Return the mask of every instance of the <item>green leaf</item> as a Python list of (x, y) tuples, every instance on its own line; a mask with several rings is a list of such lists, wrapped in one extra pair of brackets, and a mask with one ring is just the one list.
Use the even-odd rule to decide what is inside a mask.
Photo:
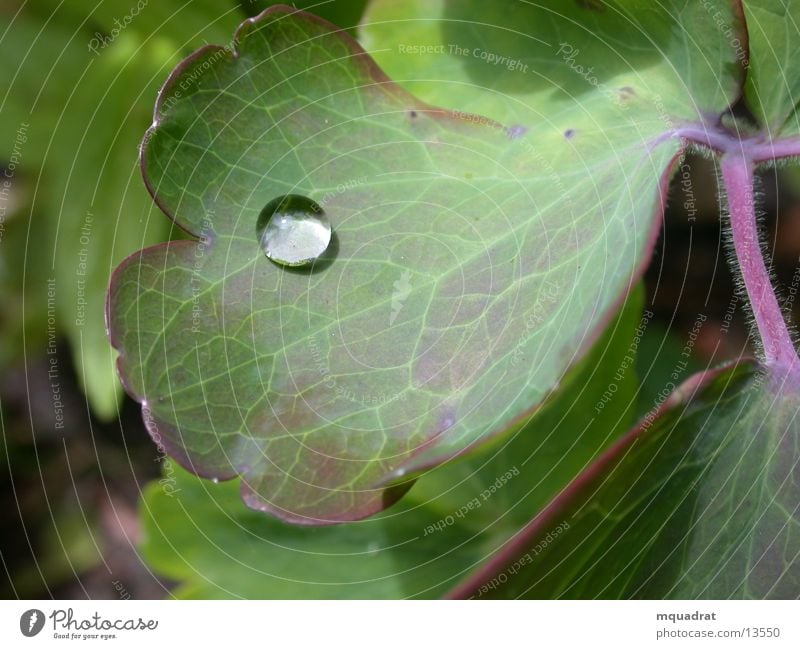
[(745, 86), (745, 97), (751, 110), (773, 138), (780, 134), (797, 133), (800, 129), (795, 110), (800, 100), (800, 70), (794, 62), (800, 54), (799, 40), (800, 30), (797, 19), (800, 11), (800, 3), (795, 0), (744, 0), (743, 4), (748, 30), (749, 48), (748, 59), (748, 74)]
[[(624, 129), (632, 126), (640, 131), (629, 135), (642, 140), (650, 128), (665, 130), (707, 114), (717, 114), (737, 97), (742, 73), (730, 40), (718, 27), (716, 20), (724, 20), (739, 33), (745, 31), (729, 0), (703, 2), (631, 0), (588, 2), (549, 0), (537, 3), (428, 0), (374, 0), (368, 7), (360, 32), (361, 41), (388, 75), (421, 98), (441, 106), (485, 115), (508, 124), (547, 120), (553, 127), (597, 135), (599, 145), (617, 149), (616, 138), (625, 139)], [(612, 107), (625, 106), (622, 118)]]
[[(293, 8), (307, 11), (349, 31), (354, 32), (359, 23), (365, 8), (368, 3), (367, 0), (294, 0), (291, 4)], [(275, 3), (270, 0), (239, 0), (240, 7), (250, 16), (256, 16), (269, 6)]]
[[(650, 46), (615, 54), (603, 37), (633, 17), (584, 10), (570, 35), (588, 42), (592, 56), (605, 52), (612, 66), (600, 77), (617, 88), (579, 81), (552, 42), (548, 59), (557, 71), (548, 82), (529, 74), (548, 114), (505, 128), (485, 118), (430, 108), (391, 84), (349, 36), (308, 15), (278, 8), (239, 28), (236, 55), (223, 48), (204, 48), (176, 69), (160, 96), (155, 127), (148, 132), (143, 157), (147, 179), (158, 204), (201, 242), (181, 242), (136, 254), (117, 270), (109, 296), (111, 334), (130, 393), (143, 402), (150, 433), (188, 469), (224, 480), (240, 474), (246, 503), (297, 523), (324, 523), (365, 517), (384, 508), (402, 493), (387, 486), (476, 446), (509, 427), (540, 403), (596, 336), (649, 257), (670, 165), (680, 146), (673, 138), (655, 145), (670, 123), (724, 110), (735, 93), (733, 54), (711, 36), (701, 16), (676, 10), (676, 19), (694, 19), (701, 39), (693, 40), (664, 22), (665, 14), (643, 9), (636, 25)], [(260, 210), (284, 194), (301, 194), (323, 205), (337, 239), (327, 259), (311, 272), (288, 272), (265, 259), (254, 233)]]
[[(31, 220), (22, 223), (23, 214), (10, 224), (9, 201), (0, 199), (0, 219), (4, 225), (1, 237), (8, 245), (0, 271), (0, 280), (7, 314), (24, 313), (25, 322), (5, 318), (2, 325), (13, 340), (20, 340), (24, 328), (30, 350), (38, 347), (45, 331), (46, 279), (56, 278), (57, 335), (69, 338), (81, 385), (96, 416), (106, 420), (114, 417), (121, 391), (115, 368), (115, 355), (105, 336), (104, 304), (108, 278), (113, 267), (134, 250), (171, 236), (169, 223), (161, 218), (141, 184), (137, 153), (142, 131), (152, 122), (152, 97), (157, 91), (161, 77), (179, 61), (178, 52), (198, 46), (208, 38), (226, 38), (243, 16), (233, 2), (226, 7), (215, 0), (130, 3), (126, 0), (54, 3), (37, 1), (25, 3), (25, 10), (2, 15), (0, 25), (9, 80), (2, 97), (2, 164), (14, 163), (11, 191), (33, 190), (34, 206), (23, 205)], [(0, 353), (0, 365), (21, 355), (21, 345), (10, 345)], [(19, 306), (23, 293), (38, 295), (41, 299), (27, 301), (24, 311)], [(41, 263), (31, 264), (28, 257), (35, 249)]]
[[(30, 174), (44, 163), (53, 133), (74, 130), (81, 125), (85, 116), (63, 110), (71, 97), (76, 101), (102, 100), (107, 91), (103, 85), (90, 85), (83, 74), (86, 68), (95, 63), (109, 67), (108, 57), (119, 61), (119, 48), (112, 47), (120, 39), (145, 45), (142, 52), (132, 52), (128, 46), (121, 48), (133, 56), (141, 53), (141, 74), (161, 75), (153, 65), (153, 54), (158, 51), (161, 65), (174, 65), (176, 54), (209, 41), (227, 39), (243, 15), (232, 1), (227, 7), (216, 0), (173, 0), (156, 2), (151, 0), (133, 17), (130, 12), (139, 8), (136, 0), (104, 0), (100, 2), (64, 2), (55, 6), (48, 0), (26, 0), (25, 10), (0, 17), (5, 66), (9, 73), (9, 80), (0, 98), (4, 118), (0, 124), (0, 137), (4, 162), (10, 159), (17, 129), (22, 121), (31, 124), (22, 157), (24, 167)], [(152, 80), (148, 78), (148, 85), (136, 88), (136, 100), (147, 112), (151, 112)], [(129, 125), (133, 130), (147, 127), (149, 120)], [(121, 31), (116, 25), (115, 20), (126, 25)], [(126, 113), (111, 117), (123, 121)]]
[[(644, 321), (639, 342), (637, 346), (636, 369), (640, 381), (637, 393), (637, 418), (643, 417), (667, 394), (673, 391), (675, 387), (689, 377), (703, 370), (706, 366), (696, 356), (695, 343), (697, 335), (706, 321), (705, 315), (700, 314), (693, 326), (694, 331), (688, 331), (685, 338), (674, 329), (667, 328), (657, 320), (652, 321), (648, 318)], [(696, 336), (690, 339), (690, 335)]]
[[(170, 237), (170, 224), (161, 218), (140, 182), (136, 153), (141, 125), (149, 122), (149, 111), (142, 99), (154, 91), (154, 73), (170, 58), (162, 41), (141, 45), (129, 34), (122, 34), (100, 57), (87, 66), (76, 93), (69, 98), (65, 109), (71, 115), (68, 127), (56, 131), (47, 174), (55, 198), (53, 212), (56, 217), (52, 255), (55, 261), (56, 299), (59, 315), (72, 347), (80, 383), (90, 400), (94, 413), (105, 420), (115, 415), (121, 390), (115, 368), (116, 355), (105, 337), (104, 300), (110, 271), (135, 249)], [(97, 170), (87, 177), (86, 169)], [(103, 89), (99, 93), (88, 89)], [(138, 95), (130, 95), (134, 88)]]
[[(437, 512), (426, 509), (374, 518), (357, 524), (310, 529), (289, 525), (267, 517), (243, 506), (234, 483), (213, 485), (179, 469), (171, 469), (160, 482), (154, 482), (148, 487), (140, 514), (145, 526), (143, 552), (149, 564), (162, 575), (182, 583), (175, 595), (182, 598), (317, 598), (321, 599), (431, 597), (444, 592), (460, 569), (460, 561), (476, 562), (479, 558), (479, 545), (471, 542), (473, 533), (462, 525), (449, 526), (436, 535), (423, 536), (425, 527), (419, 524), (438, 521)], [(449, 552), (448, 547), (458, 548), (457, 552)]]
[(800, 588), (800, 485), (797, 478), (798, 450), (798, 393), (774, 385), (751, 364), (695, 376), (684, 384), (659, 413), (652, 413), (564, 492), (565, 496), (529, 525), (500, 572), (492, 570), (474, 582), (477, 595), (490, 597), (573, 598), (717, 598), (794, 598)]
[[(4, 65), (9, 73), (0, 98), (3, 118), (0, 122), (0, 153), (3, 165), (16, 160), (19, 166), (14, 170), (19, 183), (25, 169), (29, 175), (43, 163), (51, 137), (70, 92), (78, 81), (87, 59), (83, 44), (69, 30), (58, 24), (49, 25), (46, 32), (38, 21), (30, 19), (23, 14), (10, 22), (4, 14), (0, 19)], [(24, 142), (18, 141), (18, 130), (27, 123), (28, 127)], [(14, 144), (19, 148), (14, 156)]]
[(422, 477), (401, 504), (370, 520), (318, 529), (299, 529), (253, 512), (240, 502), (233, 483), (213, 485), (166, 463), (163, 478), (148, 485), (140, 510), (144, 534), (142, 551), (149, 564), (163, 576), (180, 582), (177, 597), (214, 598), (236, 597), (257, 598), (386, 598), (439, 596), (504, 543), (577, 473), (631, 425), (637, 383), (630, 358), (636, 354), (641, 296), (637, 290), (587, 357), (562, 381), (562, 389), (524, 426), (468, 460), (446, 463)]
[(232, 29), (239, 23), (244, 15), (236, 0), (121, 0), (76, 0), (55, 5), (48, 0), (26, 0), (24, 9), (44, 23), (53, 22), (80, 30), (80, 46), (94, 56), (101, 56), (123, 33), (143, 43), (153, 39), (170, 40), (178, 51), (189, 51), (204, 43), (228, 38)]

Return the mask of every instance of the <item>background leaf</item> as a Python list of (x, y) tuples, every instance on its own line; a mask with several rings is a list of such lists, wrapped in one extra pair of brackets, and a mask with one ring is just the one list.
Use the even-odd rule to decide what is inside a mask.
[(748, 74), (745, 86), (745, 96), (748, 106), (762, 125), (766, 128), (773, 138), (781, 134), (796, 134), (800, 129), (796, 114), (796, 107), (800, 101), (800, 71), (792, 62), (800, 52), (798, 41), (800, 30), (797, 20), (800, 4), (794, 0), (742, 0), (748, 28), (749, 47), (744, 59), (748, 65)]
[[(294, 0), (290, 5), (295, 9), (307, 11), (324, 19), (342, 28), (354, 33), (360, 21), (365, 8), (368, 3), (368, 0)], [(240, 0), (239, 4), (248, 15), (254, 17), (270, 5), (275, 4), (267, 0), (256, 2), (252, 0)]]
[[(115, 356), (105, 337), (104, 302), (109, 275), (114, 266), (135, 249), (171, 237), (170, 224), (161, 218), (141, 183), (137, 152), (143, 130), (152, 122), (152, 100), (165, 73), (180, 60), (179, 52), (192, 50), (207, 39), (227, 38), (243, 16), (236, 4), (210, 1), (130, 3), (126, 0), (78, 1), (58, 4), (34, 0), (0, 18), (9, 83), (3, 91), (0, 162), (14, 167), (9, 189), (19, 212), (12, 216), (6, 200), (2, 201), (6, 245), (0, 267), (5, 315), (1, 326), (17, 341), (25, 333), (30, 349), (39, 345), (47, 328), (47, 279), (55, 279), (56, 335), (69, 338), (79, 380), (97, 417), (110, 420), (116, 413), (121, 389), (116, 375)], [(19, 359), (21, 345), (10, 345), (0, 353), (0, 361), (9, 364)], [(43, 253), (36, 264), (29, 261), (34, 249)]]
[[(146, 43), (153, 40), (167, 40), (174, 44), (181, 51), (189, 52), (201, 44), (229, 38), (231, 31), (241, 20), (244, 13), (235, 0), (161, 0), (78, 0), (60, 3), (56, 6), (47, 0), (25, 0), (25, 12), (41, 20), (48, 20), (71, 26), (80, 34), (80, 44), (84, 50), (97, 56), (123, 34), (140, 42)], [(262, 0), (249, 3), (257, 8), (268, 4)]]
[[(121, 389), (116, 375), (115, 355), (105, 338), (104, 295), (111, 269), (134, 249), (170, 237), (170, 224), (159, 217), (141, 183), (136, 154), (139, 137), (138, 129), (124, 126), (127, 121), (137, 125), (147, 121), (149, 112), (141, 99), (155, 90), (159, 71), (169, 57), (168, 45), (157, 42), (150, 46), (140, 46), (136, 40), (123, 33), (99, 58), (85, 69), (80, 88), (104, 88), (103, 95), (79, 91), (68, 100), (64, 110), (76, 113), (69, 129), (58, 129), (49, 159), (50, 181), (57, 187), (53, 208), (58, 217), (55, 223), (53, 254), (58, 285), (57, 304), (74, 352), (80, 382), (99, 417), (109, 419), (115, 414)], [(121, 122), (98, 120), (106, 111), (120, 116)], [(91, 167), (97, 170), (90, 180), (83, 175)], [(131, 98), (131, 88), (140, 89), (138, 97)]]
[[(369, 4), (359, 33), (362, 43), (388, 75), (426, 101), (447, 107), (486, 115), (505, 123), (529, 125), (544, 120), (561, 132), (569, 127), (586, 137), (597, 138), (597, 146), (613, 148), (629, 127), (637, 128), (632, 137), (646, 138), (650, 129), (668, 130), (707, 113), (717, 114), (736, 98), (742, 75), (731, 40), (717, 25), (717, 20), (725, 20), (738, 36), (745, 28), (728, 0), (701, 2), (629, 0), (590, 2), (547, 0), (535, 3), (428, 0), (375, 0)], [(623, 105), (624, 111), (609, 110)]]
[(751, 365), (696, 376), (685, 383), (658, 414), (650, 413), (612, 452), (573, 483), (568, 496), (532, 522), (519, 549), (503, 570), (481, 578), (475, 594), (488, 597), (693, 599), (698, 598), (793, 598), (800, 588), (800, 543), (798, 509), (797, 394), (779, 390)]

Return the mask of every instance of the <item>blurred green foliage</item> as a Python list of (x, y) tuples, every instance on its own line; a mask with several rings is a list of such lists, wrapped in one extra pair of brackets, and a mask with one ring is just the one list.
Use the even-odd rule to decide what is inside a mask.
[[(104, 300), (110, 272), (124, 257), (146, 245), (166, 240), (176, 233), (147, 194), (138, 171), (138, 145), (152, 118), (152, 108), (160, 85), (179, 60), (205, 43), (228, 43), (237, 25), (247, 16), (237, 2), (213, 0), (77, 0), (58, 4), (43, 0), (12, 3), (0, 11), (0, 27), (5, 61), (0, 124), (0, 160), (7, 183), (0, 204), (0, 312), (0, 338), (6, 342), (0, 349), (0, 370), (21, 361), (23, 349), (31, 356), (43, 353), (48, 333), (47, 280), (55, 278), (55, 299), (50, 302), (50, 333), (69, 340), (80, 383), (96, 416), (106, 420), (114, 416), (121, 391), (114, 368), (114, 355), (105, 337)], [(247, 2), (249, 11), (263, 9), (267, 2)]]

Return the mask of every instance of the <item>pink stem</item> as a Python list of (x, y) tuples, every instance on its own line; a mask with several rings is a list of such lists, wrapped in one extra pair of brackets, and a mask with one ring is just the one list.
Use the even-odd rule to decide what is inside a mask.
[(760, 247), (756, 222), (753, 193), (753, 171), (754, 163), (751, 157), (742, 152), (730, 151), (721, 156), (722, 175), (727, 195), (733, 242), (742, 277), (764, 348), (765, 361), (772, 369), (785, 371), (784, 377), (791, 373), (800, 373), (800, 363), (772, 286)]
[(755, 163), (766, 162), (773, 160), (790, 157), (800, 157), (800, 140), (794, 138), (767, 142), (752, 143), (750, 150), (750, 154)]
[(800, 158), (800, 138), (795, 137), (775, 140), (764, 140), (757, 136), (748, 138), (742, 138), (737, 134), (724, 130), (717, 126), (696, 123), (690, 124), (665, 132), (653, 140), (654, 146), (671, 138), (678, 138), (687, 142), (692, 142), (717, 152), (722, 153), (737, 151), (745, 152), (754, 163), (762, 163), (785, 158)]

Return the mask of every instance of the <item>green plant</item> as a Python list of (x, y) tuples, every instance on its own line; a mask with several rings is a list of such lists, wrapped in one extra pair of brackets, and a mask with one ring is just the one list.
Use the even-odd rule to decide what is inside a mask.
[[(796, 597), (800, 591), (796, 416), (800, 365), (759, 245), (753, 179), (755, 167), (800, 156), (795, 94), (800, 76), (791, 65), (798, 3), (769, 1), (506, 3), (374, 0), (361, 26), (360, 39), (377, 63), (343, 30), (290, 7), (274, 7), (240, 27), (229, 46), (204, 48), (178, 65), (164, 86), (142, 148), (144, 178), (159, 207), (194, 238), (136, 252), (116, 270), (109, 293), (109, 326), (125, 385), (143, 405), (146, 424), (157, 443), (188, 470), (216, 481), (239, 477), (243, 502), (284, 522), (246, 511), (227, 485), (212, 485), (178, 471), (169, 476), (171, 490), (152, 486), (144, 505), (149, 560), (184, 583), (183, 595), (343, 596), (343, 579), (357, 596)], [(636, 284), (651, 255), (672, 174), (689, 149), (718, 159), (737, 270), (752, 311), (759, 356), (687, 376), (691, 338), (641, 422), (623, 435), (638, 409), (631, 345), (642, 325)], [(311, 268), (288, 269), (265, 258), (256, 230), (261, 210), (289, 193), (318, 203), (332, 223), (335, 241)], [(314, 531), (293, 526), (342, 523), (367, 520)]]

